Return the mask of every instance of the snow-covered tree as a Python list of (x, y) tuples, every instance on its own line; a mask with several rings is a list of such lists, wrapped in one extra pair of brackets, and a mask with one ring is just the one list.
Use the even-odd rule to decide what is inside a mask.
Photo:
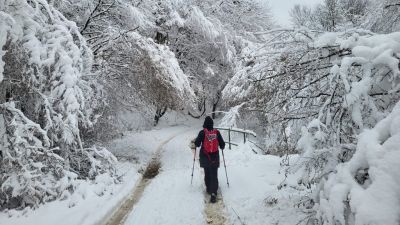
[[(175, 54), (182, 69), (191, 79), (192, 85), (198, 98), (198, 110), (204, 112), (205, 110), (214, 111), (219, 107), (221, 103), (220, 99), (222, 90), (234, 72), (235, 66), (235, 55), (241, 51), (241, 42), (244, 37), (256, 39), (250, 31), (254, 32), (261, 30), (270, 26), (270, 17), (267, 11), (254, 1), (217, 2), (207, 1), (159, 1), (155, 10), (149, 10), (144, 3), (138, 6), (142, 12), (151, 11), (155, 21), (157, 31), (155, 37), (156, 42), (166, 43)], [(197, 112), (190, 112), (193, 116), (197, 116)]]
[(326, 0), (321, 4), (319, 4), (313, 8), (305, 5), (295, 5), (290, 12), (292, 22), (295, 27), (299, 27), (303, 26), (311, 29), (323, 31), (339, 31), (347, 29), (350, 27), (358, 27), (365, 23), (366, 17), (369, 13), (369, 9), (372, 4), (370, 0)]
[(2, 157), (0, 184), (0, 205), (10, 208), (30, 206), (36, 207), (41, 203), (61, 197), (74, 189), (75, 185), (74, 180), (78, 178), (94, 178), (97, 174), (106, 172), (113, 173), (113, 167), (112, 162), (115, 158), (106, 150), (86, 147), (81, 137), (80, 129), (91, 127), (95, 121), (96, 116), (93, 112), (94, 104), (87, 104), (95, 94), (90, 82), (81, 79), (86, 75), (91, 75), (92, 54), (74, 23), (68, 20), (58, 11), (46, 2), (41, 0), (33, 1), (18, 0), (0, 2), (0, 45), (2, 49), (0, 64), (0, 87), (3, 91), (0, 100), (0, 115), (3, 119), (5, 138), (0, 147)]
[[(195, 100), (187, 76), (183, 73), (174, 60), (176, 56), (162, 45), (168, 44), (163, 39), (160, 27), (165, 15), (165, 7), (173, 7), (180, 8), (172, 1), (164, 2), (142, 1), (135, 2), (127, 1), (103, 1), (88, 1), (84, 3), (77, 4), (78, 8), (70, 8), (66, 5), (59, 4), (60, 8), (80, 25), (80, 32), (87, 38), (89, 45), (94, 51), (95, 58), (94, 69), (97, 75), (96, 80), (101, 83), (106, 93), (106, 107), (102, 110), (106, 116), (100, 122), (98, 128), (110, 134), (109, 126), (117, 120), (121, 111), (137, 111), (143, 114), (145, 118), (154, 117), (155, 124), (167, 109), (177, 110), (175, 109), (191, 108), (191, 102)], [(76, 17), (78, 11), (85, 11), (86, 5), (90, 9), (80, 17)], [(182, 99), (182, 93), (188, 94)], [(146, 40), (153, 37), (154, 41)]]
[(400, 5), (400, 1), (396, 0), (378, 0), (373, 2), (368, 9), (368, 14), (364, 17), (365, 23), (364, 21), (363, 27), (364, 27), (378, 33), (384, 33), (395, 32), (400, 30), (400, 20), (399, 15)]
[[(341, 165), (359, 154), (359, 134), (365, 130), (373, 127), (388, 115), (400, 98), (399, 61), (399, 33), (377, 34), (362, 30), (332, 33), (321, 33), (302, 29), (292, 31), (282, 30), (271, 32), (271, 40), (278, 36), (285, 41), (277, 41), (268, 43), (257, 53), (257, 57), (243, 70), (237, 73), (224, 90), (224, 98), (232, 99), (232, 103), (247, 101), (245, 111), (260, 111), (268, 122), (267, 127), (271, 138), (275, 138), (273, 143), (279, 151), (284, 151), (288, 145), (301, 151), (301, 158), (291, 170), (304, 169), (305, 173), (298, 183), (311, 188), (315, 184), (323, 184), (315, 190), (331, 193), (333, 189), (341, 187), (333, 185), (324, 187), (323, 180), (335, 173)], [(329, 210), (343, 209), (347, 207), (337, 208), (334, 197), (323, 194), (315, 197), (318, 203), (315, 207), (317, 218), (322, 224), (346, 224), (350, 216), (345, 220), (337, 219)], [(368, 171), (369, 166), (358, 164), (359, 168), (353, 168), (352, 179), (357, 179), (362, 171)], [(359, 207), (350, 205), (347, 211), (335, 211), (334, 215), (347, 212), (356, 215)], [(286, 134), (287, 127), (292, 130), (290, 139), (291, 143), (287, 143)], [(340, 199), (347, 199), (347, 195)]]

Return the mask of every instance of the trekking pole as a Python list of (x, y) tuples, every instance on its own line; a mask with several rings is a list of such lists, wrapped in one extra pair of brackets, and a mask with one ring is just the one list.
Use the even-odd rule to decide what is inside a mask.
[(226, 177), (228, 188), (229, 186), (229, 182), (227, 173), (225, 160), (224, 155), (224, 151), (222, 148), (222, 153), (223, 159), (225, 170)]
[(194, 150), (193, 164), (192, 168), (191, 181), (191, 186), (192, 184), (193, 179), (194, 167), (195, 163), (196, 151), (196, 147)]

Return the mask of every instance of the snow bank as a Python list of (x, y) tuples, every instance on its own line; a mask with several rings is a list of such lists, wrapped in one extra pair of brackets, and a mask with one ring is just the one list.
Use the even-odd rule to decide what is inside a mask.
[[(230, 186), (231, 187), (227, 187), (224, 168), (222, 165), (219, 171), (219, 183), (229, 217), (229, 224), (237, 225), (248, 224), (296, 224), (300, 218), (305, 215), (295, 207), (293, 199), (299, 198), (304, 193), (292, 188), (296, 183), (296, 176), (290, 177), (285, 183), (286, 189), (278, 190), (278, 186), (285, 180), (285, 176), (282, 172), (281, 166), (282, 158), (275, 156), (254, 154), (249, 143), (245, 144), (241, 144), (231, 150), (225, 150), (225, 157)], [(290, 161), (295, 160), (296, 156), (291, 156)]]
[(29, 224), (52, 225), (88, 225), (99, 224), (108, 215), (119, 205), (132, 190), (140, 176), (137, 170), (133, 169), (133, 163), (118, 163), (117, 167), (119, 171), (119, 175), (123, 175), (123, 181), (120, 183), (115, 183), (113, 178), (105, 174), (98, 177), (93, 181), (87, 181), (81, 180), (77, 181), (75, 192), (61, 200), (57, 200), (46, 204), (34, 210), (27, 208), (23, 211), (11, 210), (0, 212), (0, 225), (24, 225)]

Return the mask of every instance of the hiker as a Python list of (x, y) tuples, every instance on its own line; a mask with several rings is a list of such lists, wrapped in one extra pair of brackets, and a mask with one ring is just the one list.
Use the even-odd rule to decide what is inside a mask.
[(204, 179), (207, 193), (211, 195), (210, 203), (215, 203), (217, 194), (218, 186), (218, 170), (220, 163), (218, 146), (223, 150), (225, 146), (225, 143), (219, 131), (213, 128), (213, 121), (211, 117), (207, 116), (205, 119), (203, 126), (203, 130), (200, 131), (195, 141), (195, 147), (201, 147), (199, 152), (200, 162), (200, 167), (204, 168)]

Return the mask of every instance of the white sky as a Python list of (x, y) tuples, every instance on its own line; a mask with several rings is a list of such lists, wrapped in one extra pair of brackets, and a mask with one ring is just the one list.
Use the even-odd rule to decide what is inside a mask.
[(290, 20), (289, 11), (295, 4), (303, 4), (311, 6), (317, 4), (315, 3), (320, 3), (324, 0), (267, 0), (268, 3), (271, 9), (271, 11), (277, 23), (283, 26), (290, 26), (291, 24)]

